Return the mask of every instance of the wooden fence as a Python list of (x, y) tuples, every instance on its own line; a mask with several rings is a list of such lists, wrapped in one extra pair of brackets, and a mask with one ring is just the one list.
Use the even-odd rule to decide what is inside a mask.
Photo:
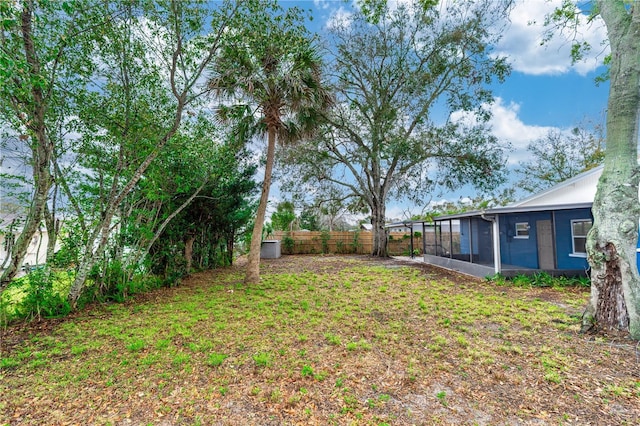
[[(334, 231), (330, 232), (308, 231), (295, 231), (291, 232), (281, 231), (276, 231), (265, 239), (281, 240), (281, 250), (283, 254), (317, 254), (321, 253), (342, 254), (370, 254), (373, 246), (373, 233), (369, 231)], [(410, 255), (410, 233), (395, 233), (390, 233), (388, 244), (388, 251), (390, 255)], [(414, 237), (414, 249), (422, 253), (422, 237)]]

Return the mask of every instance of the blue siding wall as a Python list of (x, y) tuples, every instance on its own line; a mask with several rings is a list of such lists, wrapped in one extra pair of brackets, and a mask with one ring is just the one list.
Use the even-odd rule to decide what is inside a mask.
[(588, 209), (563, 210), (555, 212), (555, 233), (557, 260), (557, 265), (558, 269), (586, 269), (589, 267), (585, 256), (581, 256), (573, 254), (571, 224), (571, 220), (580, 219), (592, 219), (591, 211)]
[[(501, 263), (510, 265), (536, 269), (539, 267), (537, 248), (537, 242), (536, 221), (541, 220), (548, 220), (552, 218), (550, 212), (532, 212), (530, 213), (505, 214), (500, 216), (500, 227)], [(529, 234), (528, 238), (519, 238), (515, 236), (516, 223), (521, 223), (526, 221), (529, 226)]]
[[(500, 224), (500, 236), (501, 262), (505, 265), (518, 266), (535, 269), (539, 269), (536, 222), (540, 220), (552, 220), (553, 238), (555, 245), (555, 261), (557, 270), (587, 270), (589, 266), (585, 255), (573, 253), (573, 248), (571, 224), (571, 220), (592, 220), (591, 208), (522, 213), (501, 214), (499, 218)], [(490, 246), (490, 240), (491, 224), (477, 217), (460, 219), (460, 254), (469, 254), (470, 244), (469, 235), (472, 234), (473, 263), (492, 263), (492, 250)], [(529, 228), (529, 238), (516, 238), (516, 223), (528, 222)], [(637, 265), (640, 271), (640, 232), (639, 234)]]

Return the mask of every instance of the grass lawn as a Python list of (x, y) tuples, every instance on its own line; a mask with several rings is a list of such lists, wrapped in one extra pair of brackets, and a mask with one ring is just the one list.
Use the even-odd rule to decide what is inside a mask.
[(579, 318), (588, 297), (588, 289), (521, 288), (502, 286), (428, 267), (358, 256), (289, 256), (262, 262), (262, 282), (259, 286), (245, 287), (241, 266), (193, 275), (179, 287), (150, 292), (124, 304), (98, 305), (64, 319), (13, 325), (1, 331), (0, 354), (0, 424), (163, 425), (432, 425), (436, 424), (491, 425), (611, 425), (638, 424), (640, 417), (640, 357), (636, 343), (621, 338), (579, 335)]

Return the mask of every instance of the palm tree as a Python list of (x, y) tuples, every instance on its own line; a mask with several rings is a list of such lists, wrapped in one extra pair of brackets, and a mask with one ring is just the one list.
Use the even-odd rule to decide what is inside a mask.
[(332, 102), (330, 94), (323, 84), (321, 77), (321, 59), (317, 49), (304, 26), (298, 10), (291, 8), (284, 13), (264, 15), (246, 31), (238, 31), (217, 61), (213, 76), (209, 82), (210, 88), (228, 103), (219, 109), (223, 119), (238, 118), (236, 129), (248, 138), (250, 134), (260, 133), (267, 136), (267, 153), (262, 191), (253, 229), (245, 279), (245, 283), (257, 283), (259, 278), (260, 248), (275, 156), (276, 143), (290, 143), (310, 136), (317, 127), (322, 112), (329, 108)]

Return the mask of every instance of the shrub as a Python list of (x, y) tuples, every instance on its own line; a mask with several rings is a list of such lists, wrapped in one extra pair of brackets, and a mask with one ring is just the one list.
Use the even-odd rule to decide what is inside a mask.
[(322, 251), (323, 254), (327, 254), (329, 253), (329, 249), (328, 242), (330, 239), (330, 233), (327, 231), (322, 231), (320, 238), (321, 239)]
[(289, 235), (287, 235), (283, 237), (282, 241), (282, 245), (286, 254), (293, 254), (294, 250), (295, 242), (293, 238)]
[(20, 280), (16, 280), (16, 284), (23, 287), (26, 294), (25, 298), (21, 302), (18, 308), (18, 314), (20, 317), (29, 318), (54, 317), (68, 314), (72, 308), (64, 295), (54, 289), (54, 275), (50, 268), (46, 267), (41, 267), (34, 270)]
[(358, 230), (353, 233), (353, 239), (351, 243), (351, 248), (353, 253), (358, 253), (362, 246), (359, 239), (360, 235), (360, 231)]

